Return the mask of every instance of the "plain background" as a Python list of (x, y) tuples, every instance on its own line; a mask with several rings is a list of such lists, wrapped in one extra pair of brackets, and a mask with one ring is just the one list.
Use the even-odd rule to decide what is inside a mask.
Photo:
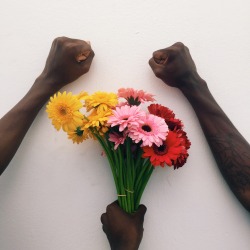
[[(250, 2), (246, 0), (216, 0), (210, 1), (192, 0), (124, 1), (118, 0), (92, 1), (76, 0), (72, 1), (34, 0), (11, 1), (1, 0), (0, 5), (0, 117), (16, 104), (28, 90), (43, 68), (53, 39), (60, 36), (90, 40), (96, 55), (89, 73), (64, 89), (76, 93), (83, 89), (91, 93), (99, 90), (116, 92), (119, 87), (132, 87), (154, 93), (158, 102), (174, 110), (177, 117), (183, 120), (185, 128), (192, 143), (189, 160), (183, 168), (175, 171), (170, 168), (157, 168), (146, 189), (142, 201), (148, 209), (145, 219), (145, 230), (140, 249), (175, 250), (191, 249), (198, 250), (248, 250), (250, 243), (250, 224), (249, 215), (237, 201), (220, 175), (194, 113), (188, 102), (177, 89), (168, 87), (155, 77), (147, 63), (153, 51), (169, 46), (178, 41), (185, 43), (189, 48), (200, 74), (207, 82), (211, 91), (218, 102), (245, 138), (250, 141), (249, 123), (250, 91), (249, 83), (250, 53)], [(17, 153), (8, 168), (0, 178), (0, 250), (90, 250), (109, 249), (109, 245), (100, 223), (100, 217), (107, 205), (116, 199), (114, 185), (108, 163), (101, 155), (101, 149), (97, 142), (89, 140), (80, 145), (74, 145), (63, 132), (57, 132), (52, 126), (43, 108), (29, 131)]]

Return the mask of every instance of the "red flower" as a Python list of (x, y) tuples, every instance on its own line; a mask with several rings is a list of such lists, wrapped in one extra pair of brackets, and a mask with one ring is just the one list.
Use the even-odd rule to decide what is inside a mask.
[(175, 113), (174, 115), (173, 111), (166, 107), (159, 104), (151, 104), (148, 108), (148, 109), (150, 113), (160, 117), (164, 119), (170, 130), (179, 129), (181, 129), (183, 126), (183, 124), (181, 120), (175, 118)]
[(183, 166), (186, 162), (187, 158), (189, 155), (187, 152), (187, 151), (190, 147), (191, 143), (187, 137), (186, 132), (182, 130), (176, 130), (176, 132), (182, 140), (181, 144), (184, 146), (185, 150), (182, 151), (182, 152), (177, 159), (173, 162), (174, 168), (175, 169), (177, 169)]
[(172, 110), (171, 110), (166, 107), (159, 104), (150, 104), (152, 105), (148, 106), (148, 109), (150, 113), (163, 118), (163, 119), (168, 120), (175, 117), (175, 115)]
[(174, 162), (177, 162), (177, 159), (185, 153), (186, 151), (185, 147), (183, 145), (183, 141), (182, 137), (178, 133), (171, 131), (169, 131), (169, 132), (166, 139), (161, 146), (157, 147), (154, 143), (152, 147), (143, 147), (144, 152), (142, 156), (143, 158), (147, 158), (149, 157), (151, 162), (153, 166), (160, 166), (164, 167), (165, 164), (169, 165), (167, 166), (172, 166)]
[(165, 119), (165, 121), (167, 124), (169, 128), (169, 130), (173, 130), (172, 131), (176, 129), (181, 129), (183, 128), (183, 124), (181, 120), (174, 118), (170, 118), (167, 122)]

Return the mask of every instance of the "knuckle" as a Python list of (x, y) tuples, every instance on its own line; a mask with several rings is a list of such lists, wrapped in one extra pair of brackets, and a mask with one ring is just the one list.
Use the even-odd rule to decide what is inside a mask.
[(83, 41), (82, 43), (81, 41), (81, 45), (87, 50), (92, 50), (91, 45), (88, 43)]
[(109, 205), (108, 205), (106, 209), (107, 213), (111, 212), (112, 210), (112, 204), (111, 204)]
[(62, 36), (64, 37), (57, 37), (55, 40), (55, 42), (60, 45), (61, 45), (66, 41), (66, 37)]
[(147, 207), (145, 205), (141, 204), (140, 207), (140, 208), (144, 214), (147, 212)]
[(100, 219), (103, 224), (105, 219), (106, 214), (104, 213), (102, 214)]
[(148, 61), (149, 64), (151, 65), (154, 60), (154, 58), (152, 56)]
[(153, 52), (153, 57), (159, 57), (157, 56), (161, 55), (161, 50), (158, 50)]
[(178, 42), (173, 45), (176, 46), (182, 49), (186, 46), (181, 42)]
[(61, 37), (58, 37), (54, 39), (55, 42), (59, 42), (61, 39)]
[(151, 58), (150, 58), (148, 62), (148, 64), (149, 64), (152, 69), (153, 67), (153, 60), (155, 59)]
[(84, 69), (84, 73), (88, 73), (90, 69), (89, 67), (85, 67)]
[(155, 68), (154, 71), (155, 76), (159, 78), (162, 76), (162, 69), (160, 68)]
[(154, 52), (153, 53), (153, 57), (156, 58), (161, 58), (166, 56), (166, 51), (162, 49), (163, 50), (158, 50)]

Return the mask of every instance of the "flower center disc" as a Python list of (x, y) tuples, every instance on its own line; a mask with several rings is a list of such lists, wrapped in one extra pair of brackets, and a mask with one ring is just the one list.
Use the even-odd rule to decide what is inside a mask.
[(146, 125), (144, 125), (143, 124), (142, 129), (147, 132), (151, 132), (152, 131), (150, 126)]
[(168, 151), (167, 145), (165, 144), (162, 145), (158, 147), (154, 144), (153, 143), (153, 148), (154, 152), (158, 155), (165, 155)]
[(81, 137), (83, 134), (83, 129), (82, 131), (80, 127), (77, 127), (76, 131), (75, 131), (78, 137), (79, 135)]
[(63, 107), (61, 107), (60, 110), (60, 114), (62, 115), (66, 115), (67, 114), (67, 110)]

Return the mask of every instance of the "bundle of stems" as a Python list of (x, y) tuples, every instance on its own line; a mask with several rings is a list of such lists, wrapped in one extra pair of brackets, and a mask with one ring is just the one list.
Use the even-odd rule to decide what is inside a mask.
[(102, 137), (97, 133), (93, 133), (101, 145), (106, 155), (110, 165), (114, 181), (116, 188), (118, 198), (118, 202), (121, 208), (128, 213), (132, 213), (136, 211), (139, 207), (141, 198), (147, 184), (153, 172), (154, 168), (150, 162), (149, 158), (144, 159), (142, 156), (143, 151), (139, 144), (133, 143), (131, 139), (128, 137), (125, 139), (124, 144), (120, 144), (117, 149), (114, 149), (114, 144), (108, 140), (108, 134)]

